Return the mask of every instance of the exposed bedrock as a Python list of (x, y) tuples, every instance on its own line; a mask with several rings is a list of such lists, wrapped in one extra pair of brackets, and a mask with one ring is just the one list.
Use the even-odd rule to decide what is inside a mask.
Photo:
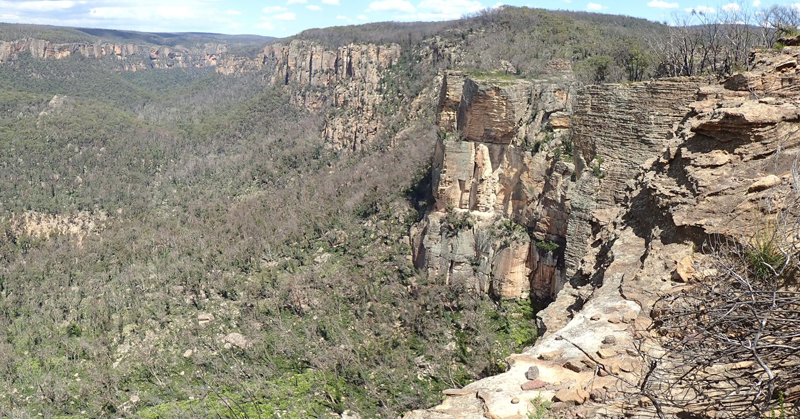
[(13, 41), (0, 41), (0, 64), (17, 58), (21, 53), (28, 53), (36, 59), (63, 59), (73, 56), (80, 56), (97, 59), (107, 57), (116, 59), (123, 70), (128, 71), (134, 71), (155, 68), (179, 68), (215, 66), (222, 55), (227, 51), (227, 46), (220, 44), (210, 44), (200, 48), (176, 46), (172, 47), (135, 44), (100, 43), (96, 44), (83, 42), (67, 43), (54, 43), (46, 40), (30, 39), (24, 39)]
[(285, 85), (291, 95), (291, 101), (294, 106), (317, 111), (327, 104), (330, 108), (326, 115), (323, 133), (327, 145), (333, 149), (358, 151), (372, 143), (379, 135), (386, 123), (379, 109), (386, 99), (382, 91), (388, 72), (399, 61), (401, 50), (399, 45), (351, 44), (330, 50), (312, 41), (294, 40), (287, 44), (268, 45), (256, 60), (247, 60), (235, 57), (229, 57), (219, 65), (217, 71), (224, 74), (234, 74), (239, 72), (264, 71), (267, 79), (272, 85)]
[[(576, 181), (567, 186), (564, 210), (568, 215), (566, 232), (565, 282), (555, 301), (537, 315), (546, 332), (533, 347), (509, 358), (509, 371), (476, 382), (458, 390), (448, 390), (442, 405), (409, 413), (405, 418), (524, 418), (536, 397), (552, 401), (563, 417), (590, 418), (655, 417), (654, 407), (636, 388), (647, 372), (641, 354), (665, 356), (657, 334), (648, 330), (656, 300), (703, 278), (704, 272), (694, 267), (705, 257), (697, 250), (709, 236), (743, 241), (772, 224), (788, 195), (798, 193), (792, 168), (800, 149), (800, 94), (794, 86), (800, 47), (787, 48), (755, 54), (753, 70), (711, 86), (690, 78), (623, 85), (589, 86), (575, 91), (570, 122), (575, 153)], [(482, 171), (461, 170), (461, 162), (479, 168), (479, 147), (485, 147), (490, 158), (492, 147), (512, 149), (515, 139), (508, 145), (465, 140), (448, 155), (448, 140), (443, 140), (436, 212), (430, 215), (445, 219), (444, 205), (497, 217), (498, 212), (541, 233), (536, 211), (526, 211), (528, 200), (481, 200), (478, 186), (486, 176)], [(691, 411), (664, 404), (667, 417), (725, 417), (725, 412)], [(545, 177), (559, 172), (545, 159)], [(538, 153), (525, 160), (529, 172)], [(437, 261), (427, 246), (426, 262)], [(483, 130), (496, 139), (499, 130)], [(489, 202), (494, 202), (493, 212), (484, 211)], [(596, 368), (600, 362), (611, 374)], [(534, 379), (526, 377), (531, 370), (537, 373)]]
[(568, 133), (571, 98), (575, 89), (568, 83), (555, 83), (517, 79), (501, 79), (470, 77), (458, 72), (448, 72), (443, 78), (438, 109), (440, 137), (436, 147), (432, 171), (434, 204), (432, 211), (411, 231), (415, 264), (432, 275), (444, 276), (445, 281), (465, 281), (468, 288), (500, 298), (524, 298), (532, 295), (545, 300), (555, 295), (556, 278), (563, 277), (563, 249), (569, 212), (567, 198), (574, 169), (573, 164), (564, 160), (562, 140)]

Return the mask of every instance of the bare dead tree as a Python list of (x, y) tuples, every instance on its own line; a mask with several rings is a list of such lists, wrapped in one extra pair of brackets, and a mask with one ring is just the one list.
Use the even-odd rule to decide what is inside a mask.
[[(707, 256), (698, 268), (705, 278), (681, 292), (661, 299), (656, 311), (661, 313), (655, 324), (663, 336), (669, 358), (657, 374), (662, 387), (663, 403), (690, 411), (716, 410), (719, 417), (766, 417), (777, 409), (800, 413), (800, 274), (800, 223), (798, 198), (795, 194), (773, 222), (766, 223), (758, 233), (746, 238), (717, 237), (708, 241), (704, 249)], [(777, 406), (780, 398), (785, 406)]]

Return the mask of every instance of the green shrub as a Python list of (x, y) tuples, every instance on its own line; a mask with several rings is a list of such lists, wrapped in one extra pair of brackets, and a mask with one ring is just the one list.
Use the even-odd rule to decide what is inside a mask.
[(461, 231), (474, 228), (475, 220), (468, 211), (458, 211), (453, 208), (447, 208), (443, 226), (446, 230), (449, 236), (455, 236)]
[(787, 258), (785, 253), (781, 251), (779, 246), (775, 227), (768, 227), (767, 229), (755, 234), (750, 240), (745, 249), (745, 260), (750, 270), (756, 279), (763, 280), (774, 276), (786, 262)]
[(543, 241), (537, 241), (536, 243), (536, 247), (542, 250), (549, 252), (555, 251), (556, 250), (560, 247), (559, 244), (550, 240), (545, 240)]
[(533, 410), (529, 410), (527, 416), (528, 419), (548, 419), (552, 417), (552, 402), (544, 399), (539, 395), (531, 401), (532, 406)]

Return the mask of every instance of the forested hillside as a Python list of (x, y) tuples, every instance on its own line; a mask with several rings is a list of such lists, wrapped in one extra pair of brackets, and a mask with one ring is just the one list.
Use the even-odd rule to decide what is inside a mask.
[[(662, 58), (648, 42), (666, 35), (668, 26), (626, 17), (506, 7), (447, 23), (387, 23), (307, 31), (294, 38), (333, 48), (362, 43), (399, 45), (402, 51), (378, 82), (383, 99), (373, 119), (384, 125), (372, 141), (356, 151), (335, 149), (322, 135), (331, 117), (344, 113), (328, 89), (272, 83), (268, 67), (222, 75), (210, 66), (126, 71), (109, 57), (91, 58), (77, 54), (61, 59), (35, 57), (25, 50), (0, 66), (0, 417), (139, 418), (192, 417), (333, 417), (352, 410), (364, 418), (391, 417), (440, 402), (441, 391), (507, 370), (506, 357), (537, 340), (534, 316), (540, 302), (529, 299), (499, 301), (413, 267), (408, 234), (431, 205), (431, 161), (439, 132), (435, 122), (442, 70), (451, 69), (508, 80), (561, 79), (571, 82), (635, 81), (658, 75)], [(167, 47), (225, 44), (225, 55), (265, 63), (264, 48), (272, 39), (204, 34), (157, 34), (0, 24), (1, 40), (40, 39), (56, 43), (118, 42)], [(298, 105), (300, 95), (324, 97), (314, 104)], [(453, 217), (447, 224), (456, 231), (470, 221)]]
[(315, 417), (352, 408), (366, 417), (387, 416), (436, 401), (438, 391), (502, 369), (503, 356), (534, 339), (530, 303), (502, 305), (414, 273), (403, 237), (419, 215), (415, 207), (424, 199), (425, 175), (435, 131), (425, 120), (407, 129), (390, 149), (387, 138), (368, 152), (352, 155), (332, 153), (322, 144), (322, 115), (289, 106), (288, 91), (267, 85), (260, 74), (226, 77), (205, 69), (176, 69), (121, 73), (97, 59), (40, 60), (25, 55), (0, 67), (1, 84), (2, 260), (0, 271), (0, 416), (143, 417), (273, 417)]

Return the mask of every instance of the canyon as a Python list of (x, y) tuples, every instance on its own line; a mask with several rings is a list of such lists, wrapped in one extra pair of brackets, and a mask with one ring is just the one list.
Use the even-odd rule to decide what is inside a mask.
[[(534, 346), (507, 359), (509, 371), (445, 392), (445, 400), (437, 407), (406, 413), (405, 419), (525, 418), (535, 404), (552, 400), (554, 409), (569, 418), (656, 417), (654, 406), (636, 387), (648, 372), (641, 352), (662, 353), (652, 314), (657, 300), (703, 278), (701, 249), (711, 236), (746, 243), (786, 206), (799, 187), (791, 169), (800, 151), (796, 74), (800, 47), (786, 47), (779, 51), (761, 51), (752, 56), (753, 68), (722, 81), (699, 77), (672, 78), (624, 84), (582, 85), (562, 65), (546, 79), (520, 78), (502, 71), (484, 74), (460, 70), (442, 70), (435, 87), (423, 91), (424, 103), (435, 102), (438, 134), (431, 169), (433, 204), (408, 235), (414, 265), (432, 278), (499, 299), (531, 299), (550, 304), (536, 315), (541, 336)], [(267, 71), (270, 83), (291, 89), (294, 106), (316, 109), (331, 105), (324, 131), (327, 144), (335, 149), (357, 151), (375, 139), (383, 124), (377, 110), (383, 100), (379, 89), (400, 55), (399, 46), (351, 45), (332, 51), (305, 41), (293, 41), (288, 45), (269, 46), (255, 62), (229, 62), (217, 71)], [(685, 410), (671, 409), (669, 415), (688, 414)]]
[[(323, 400), (313, 409), (355, 419), (346, 397), (361, 397), (361, 406), (405, 406), (404, 419), (525, 419), (544, 406), (555, 416), (573, 418), (671, 417), (726, 418), (736, 415), (711, 403), (691, 405), (677, 387), (664, 390), (652, 377), (669, 378), (675, 364), (663, 328), (666, 300), (720, 276), (714, 245), (744, 246), (778, 230), (787, 217), (796, 220), (800, 183), (800, 45), (754, 51), (746, 70), (720, 80), (706, 75), (590, 85), (579, 80), (570, 61), (550, 58), (541, 72), (520, 74), (520, 61), (497, 61), (494, 69), (475, 68), (460, 48), (486, 34), (459, 32), (418, 42), (324, 42), (300, 35), (236, 56), (224, 42), (188, 47), (109, 42), (58, 43), (35, 39), (0, 42), (0, 67), (22, 60), (99, 60), (115, 72), (155, 69), (205, 69), (202, 85), (182, 84), (176, 99), (153, 94), (112, 115), (105, 105), (88, 107), (88, 98), (10, 95), (6, 123), (20, 129), (13, 146), (49, 158), (41, 167), (37, 157), (8, 159), (18, 202), (2, 225), (8, 271), (0, 271), (0, 302), (10, 307), (0, 325), (38, 346), (42, 339), (17, 326), (39, 312), (23, 305), (40, 297), (38, 310), (53, 309), (50, 336), (59, 336), (49, 360), (96, 332), (94, 349), (75, 349), (68, 356), (109, 360), (107, 393), (91, 412), (185, 413), (197, 407), (195, 395), (226, 414), (238, 400), (224, 392), (243, 390), (238, 407), (297, 413), (295, 393), (284, 396), (282, 388), (297, 389), (300, 399)], [(524, 314), (503, 309), (514, 305), (539, 308), (531, 322), (539, 334), (534, 344), (501, 360), (491, 358), (472, 371), (473, 336), (493, 326), (510, 336)], [(69, 125), (72, 109), (89, 109), (117, 120), (127, 133), (99, 132), (105, 117), (86, 119), (95, 129)], [(69, 406), (72, 386), (61, 394), (20, 385), (27, 398)], [(717, 363), (712, 371), (744, 370), (758, 378), (765, 374), (755, 362)], [(800, 381), (791, 377), (780, 382), (781, 401), (800, 398)], [(222, 109), (206, 81), (241, 89), (221, 99), (231, 109)], [(118, 175), (103, 200), (83, 191)], [(33, 415), (19, 396), (8, 395), (8, 412)], [(204, 375), (214, 368), (227, 380), (214, 389)], [(424, 409), (432, 390), (446, 386), (438, 405)], [(41, 291), (31, 283), (53, 279), (56, 285)], [(796, 254), (798, 230), (786, 236)], [(13, 356), (3, 356), (7, 371), (14, 371)], [(72, 272), (80, 255), (89, 267)], [(20, 356), (16, 347), (0, 345), (0, 350)], [(481, 350), (507, 354), (488, 343)], [(464, 306), (475, 311), (459, 318)]]

